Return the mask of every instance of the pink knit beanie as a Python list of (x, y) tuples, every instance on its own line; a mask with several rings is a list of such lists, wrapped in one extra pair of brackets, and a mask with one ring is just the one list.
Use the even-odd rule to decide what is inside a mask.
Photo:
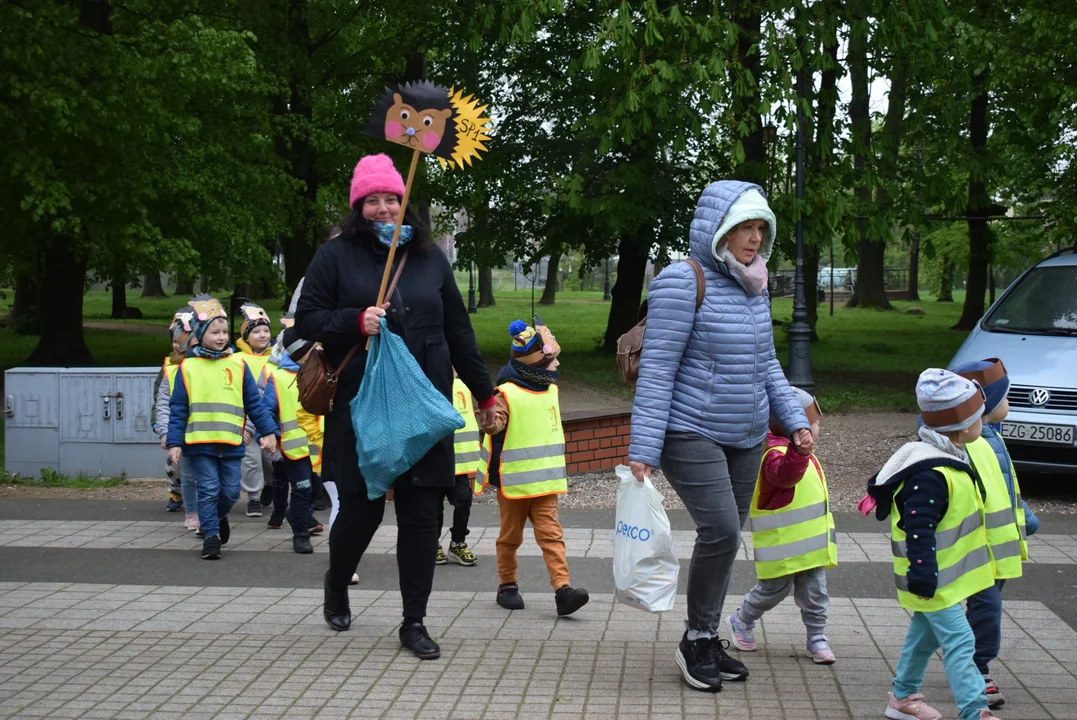
[(380, 192), (394, 193), (402, 198), (405, 192), (405, 185), (401, 174), (396, 170), (390, 157), (384, 154), (376, 154), (361, 158), (354, 170), (350, 190), (350, 204), (352, 208), (360, 200), (373, 193)]

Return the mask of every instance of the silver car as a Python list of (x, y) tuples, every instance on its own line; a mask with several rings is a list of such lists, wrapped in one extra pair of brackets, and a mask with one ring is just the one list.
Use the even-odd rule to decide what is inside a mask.
[(1011, 384), (1008, 394), (1010, 412), (1001, 430), (1017, 471), (1077, 474), (1077, 247), (1060, 251), (1024, 272), (994, 303), (951, 360), (951, 369), (966, 362), (999, 357), (1007, 369)]

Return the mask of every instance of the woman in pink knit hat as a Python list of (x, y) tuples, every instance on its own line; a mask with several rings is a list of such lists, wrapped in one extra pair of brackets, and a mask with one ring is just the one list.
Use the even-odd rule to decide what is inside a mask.
[[(341, 223), (342, 233), (321, 246), (308, 268), (294, 318), (300, 338), (321, 342), (330, 364), (337, 368), (352, 347), (359, 343), (359, 350), (341, 372), (333, 410), (325, 419), (323, 467), (337, 485), (340, 507), (330, 533), (330, 567), (325, 577), (324, 617), (332, 629), (345, 632), (351, 625), (348, 584), (383, 517), (385, 498), (369, 501), (357, 458), (356, 441), (350, 418), (350, 403), (359, 390), (366, 364), (365, 339), (379, 332), (379, 318), (386, 317), (390, 329), (402, 338), (429, 380), (447, 398), (451, 397), (453, 366), (479, 402), (480, 412), (492, 417), (495, 396), (488, 370), (481, 356), (449, 260), (437, 249), (411, 208), (401, 217), (400, 204), (406, 185), (388, 155), (380, 154), (362, 158), (354, 170), (350, 194), (351, 214)], [(393, 484), (395, 513), (398, 527), (397, 555), (404, 619), (399, 634), (402, 645), (424, 660), (439, 657), (441, 651), (424, 626), (439, 539), (438, 514), (445, 488), (452, 487), (456, 476), (452, 434), (439, 443)], [(407, 260), (396, 287), (380, 308), (375, 306), (396, 223), (402, 223), (393, 272)]]

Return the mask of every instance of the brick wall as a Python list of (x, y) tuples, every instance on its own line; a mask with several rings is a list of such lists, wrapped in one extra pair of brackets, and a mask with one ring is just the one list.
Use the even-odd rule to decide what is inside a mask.
[(627, 462), (627, 453), (630, 440), (631, 413), (619, 411), (606, 413), (574, 413), (563, 415), (562, 422), (566, 439), (566, 452), (567, 470), (569, 475), (608, 469)]

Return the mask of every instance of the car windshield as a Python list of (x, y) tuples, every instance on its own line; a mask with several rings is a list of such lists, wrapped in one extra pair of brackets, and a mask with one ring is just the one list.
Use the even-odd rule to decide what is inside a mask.
[(1077, 335), (1077, 264), (1035, 268), (1024, 277), (987, 317), (984, 324), (985, 328), (993, 331), (1038, 334)]

